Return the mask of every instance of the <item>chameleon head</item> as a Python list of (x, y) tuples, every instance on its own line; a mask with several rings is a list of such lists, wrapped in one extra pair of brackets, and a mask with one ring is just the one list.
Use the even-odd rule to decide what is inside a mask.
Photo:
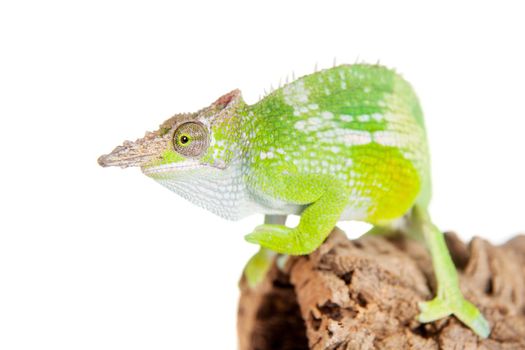
[(188, 113), (178, 114), (170, 118), (160, 125), (159, 129), (153, 132), (147, 132), (144, 137), (133, 142), (125, 141), (122, 145), (117, 147), (110, 153), (99, 157), (98, 162), (101, 166), (119, 166), (123, 168), (134, 166), (140, 166), (144, 174), (162, 182), (167, 179), (182, 180), (189, 176), (194, 177), (200, 172), (211, 172), (223, 170), (236, 158), (239, 149), (238, 140), (238, 123), (245, 105), (243, 101), (239, 90), (235, 90), (219, 98), (209, 106), (195, 113)]

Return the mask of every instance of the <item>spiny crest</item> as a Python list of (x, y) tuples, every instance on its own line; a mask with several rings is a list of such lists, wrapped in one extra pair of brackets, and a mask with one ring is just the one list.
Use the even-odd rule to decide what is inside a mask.
[[(320, 73), (327, 71), (334, 68), (342, 67), (343, 66), (348, 66), (344, 64), (338, 66), (337, 63), (336, 57), (334, 57), (331, 67), (319, 67), (317, 61), (314, 65), (313, 71), (312, 73), (303, 75), (296, 79), (295, 71), (291, 71), (291, 80), (290, 75), (286, 75), (284, 79), (284, 85), (282, 77), (278, 80), (278, 88), (275, 90), (273, 84), (270, 84), (270, 89), (263, 89), (263, 94), (258, 96), (258, 102), (259, 102), (273, 93), (282, 88), (284, 88), (295, 81), (303, 78), (313, 74)], [(379, 67), (383, 67), (380, 63), (379, 58), (376, 63), (373, 64), (367, 63), (358, 56), (357, 55), (354, 65), (363, 66)], [(394, 69), (389, 68), (387, 69), (399, 75)]]
[[(294, 82), (296, 79), (295, 71), (291, 71), (291, 73), (286, 75), (284, 79), (284, 85), (283, 82), (283, 77), (279, 78), (278, 85), (277, 89), (281, 89), (290, 83)], [(318, 62), (315, 62), (312, 74), (313, 74), (334, 68), (338, 67), (337, 62), (337, 58), (334, 56), (331, 66), (324, 67), (320, 66)], [(259, 96), (258, 101), (260, 101), (277, 90), (273, 88), (275, 87), (271, 83), (269, 89), (263, 89), (263, 94)], [(362, 60), (358, 54), (354, 64), (359, 65), (381, 66), (379, 58), (375, 64), (369, 64)], [(311, 74), (305, 74), (297, 79), (300, 79)]]

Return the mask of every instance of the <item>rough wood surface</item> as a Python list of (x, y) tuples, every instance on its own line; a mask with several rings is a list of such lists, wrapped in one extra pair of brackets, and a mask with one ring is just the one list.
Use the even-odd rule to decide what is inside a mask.
[(518, 236), (505, 244), (497, 247), (480, 238), (474, 238), (468, 245), (462, 242), (453, 234), (447, 234), (447, 242), (460, 272), (461, 286), (465, 295), (480, 308), (489, 321), (492, 328), (491, 337), (482, 341), (453, 317), (427, 324), (421, 324), (415, 320), (418, 313), (417, 302), (432, 298), (435, 284), (429, 255), (421, 243), (402, 238), (365, 237), (354, 241), (348, 240), (340, 230), (336, 229), (322, 246), (309, 256), (289, 258), (283, 272), (274, 265), (263, 284), (251, 291), (241, 279), (241, 294), (238, 319), (239, 350), (353, 349), (525, 349), (525, 236)]

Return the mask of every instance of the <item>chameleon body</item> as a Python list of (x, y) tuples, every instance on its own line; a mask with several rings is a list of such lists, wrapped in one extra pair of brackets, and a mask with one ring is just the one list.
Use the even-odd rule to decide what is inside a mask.
[[(302, 77), (272, 92), (253, 105), (245, 104), (238, 89), (224, 95), (208, 107), (194, 113), (178, 114), (164, 122), (159, 129), (134, 142), (126, 142), (109, 154), (98, 158), (102, 166), (140, 166), (145, 174), (185, 198), (225, 218), (235, 220), (254, 213), (267, 214), (266, 223), (256, 228), (246, 239), (261, 246), (260, 252), (251, 259), (244, 272), (253, 285), (261, 279), (269, 265), (270, 258), (276, 253), (299, 255), (310, 253), (321, 244), (339, 220), (361, 220), (375, 225), (371, 233), (390, 232), (393, 227), (424, 239), (431, 253), (438, 285), (436, 298), (420, 304), (420, 322), (428, 322), (453, 314), (480, 336), (487, 337), (490, 331), (488, 323), (474, 306), (463, 298), (459, 288), (458, 277), (441, 233), (432, 223), (427, 210), (431, 195), (429, 156), (422, 111), (412, 87), (394, 71), (378, 65), (355, 64), (339, 66)], [(291, 228), (284, 225), (285, 216), (291, 214), (301, 215), (298, 227)]]

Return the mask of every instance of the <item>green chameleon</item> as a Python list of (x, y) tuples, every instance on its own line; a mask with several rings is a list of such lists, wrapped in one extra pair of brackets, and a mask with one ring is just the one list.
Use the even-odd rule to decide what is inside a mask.
[[(238, 89), (226, 94), (206, 108), (194, 113), (177, 114), (164, 122), (157, 131), (148, 133), (134, 142), (127, 141), (99, 159), (101, 166), (140, 166), (143, 173), (192, 202), (224, 218), (234, 220), (256, 213), (266, 214), (265, 223), (245, 237), (248, 242), (259, 244), (262, 249), (246, 264), (245, 273), (250, 284), (255, 285), (262, 279), (275, 254), (301, 255), (310, 253), (320, 246), (339, 220), (359, 220), (375, 225), (370, 233), (384, 233), (399, 230), (416, 237), (423, 237), (430, 251), (438, 284), (437, 296), (430, 301), (420, 303), (419, 322), (430, 322), (453, 314), (482, 338), (490, 334), (489, 324), (476, 307), (465, 299), (461, 293), (457, 274), (442, 234), (432, 222), (427, 210), (431, 195), (431, 187), (427, 141), (421, 107), (411, 86), (395, 72), (379, 65), (356, 64), (339, 66), (302, 77), (272, 92), (253, 105), (246, 105)], [(284, 226), (286, 215), (300, 215), (300, 223), (294, 228)]]

